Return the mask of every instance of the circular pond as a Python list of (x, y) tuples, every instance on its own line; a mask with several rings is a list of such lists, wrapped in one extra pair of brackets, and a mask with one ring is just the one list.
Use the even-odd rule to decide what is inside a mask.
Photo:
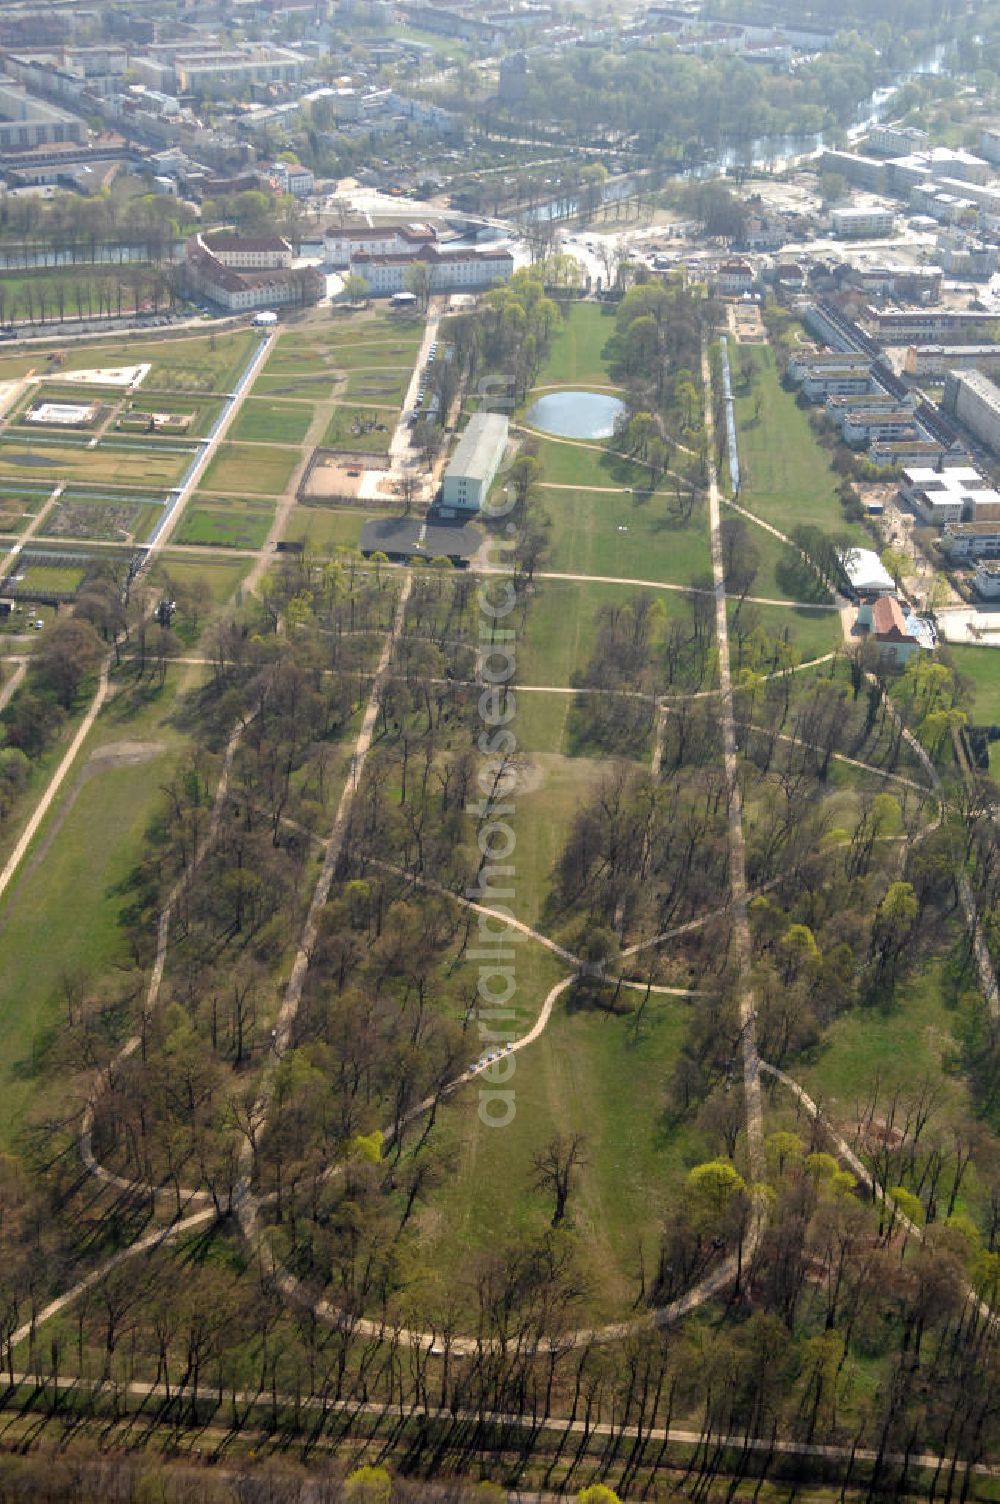
[(526, 415), (526, 422), (531, 426), (554, 436), (575, 439), (602, 439), (612, 436), (617, 416), (625, 410), (625, 404), (613, 395), (584, 391), (560, 391), (545, 395), (535, 402)]

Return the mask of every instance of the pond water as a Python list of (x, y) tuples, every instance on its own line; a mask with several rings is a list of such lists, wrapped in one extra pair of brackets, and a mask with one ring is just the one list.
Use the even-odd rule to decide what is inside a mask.
[(625, 404), (613, 395), (584, 391), (561, 391), (545, 395), (535, 402), (526, 415), (526, 422), (533, 427), (558, 437), (595, 440), (609, 437), (613, 434), (616, 417), (625, 410)]

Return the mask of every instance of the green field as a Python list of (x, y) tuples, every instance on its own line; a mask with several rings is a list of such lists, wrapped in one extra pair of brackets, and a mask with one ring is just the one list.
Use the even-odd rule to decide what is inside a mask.
[(0, 443), (0, 479), (7, 476), (52, 481), (76, 481), (145, 488), (168, 489), (179, 481), (190, 462), (191, 454), (187, 449), (145, 448), (135, 442), (127, 447), (104, 443), (93, 449), (75, 446), (35, 443), (28, 445), (8, 438)]
[(232, 439), (239, 440), (294, 445), (302, 445), (313, 417), (313, 406), (302, 402), (283, 402), (272, 403), (259, 399), (250, 398), (244, 403), (230, 432)]
[(264, 543), (274, 517), (274, 508), (239, 503), (229, 504), (213, 504), (211, 498), (196, 496), (188, 504), (174, 540), (179, 544), (222, 546), (245, 549), (259, 549)]
[(970, 720), (973, 724), (1000, 724), (1000, 651), (996, 648), (948, 644), (947, 653), (961, 676), (970, 686), (972, 693)]
[(291, 541), (301, 541), (318, 550), (358, 547), (362, 528), (367, 519), (361, 511), (337, 509), (315, 506), (295, 505), (292, 510), (283, 536)]
[(220, 445), (199, 482), (203, 489), (225, 493), (276, 496), (285, 490), (301, 457), (299, 451), (260, 445), (249, 446), (226, 442)]

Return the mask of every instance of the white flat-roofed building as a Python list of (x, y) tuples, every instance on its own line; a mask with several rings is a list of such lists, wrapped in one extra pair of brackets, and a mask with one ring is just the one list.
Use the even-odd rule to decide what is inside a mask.
[(877, 554), (872, 550), (860, 548), (851, 548), (841, 554), (840, 561), (848, 584), (858, 594), (870, 595), (895, 594), (895, 581), (882, 564)]
[(1000, 495), (974, 467), (964, 466), (938, 471), (923, 467), (904, 468), (900, 488), (901, 494), (919, 513), (923, 520), (932, 525), (943, 526), (950, 522), (973, 521), (981, 516), (984, 508), (1000, 507)]
[(871, 390), (872, 381), (870, 364), (859, 360), (852, 366), (830, 369), (817, 368), (809, 372), (800, 383), (804, 396), (812, 403), (824, 402), (831, 396), (843, 396), (862, 395)]
[(443, 515), (476, 513), (481, 510), (502, 462), (508, 441), (509, 426), (507, 417), (497, 414), (475, 414), (471, 420), (445, 472), (442, 489), (441, 508)]
[(890, 210), (858, 208), (844, 208), (832, 210), (831, 221), (834, 235), (840, 238), (871, 239), (894, 234), (896, 221), (894, 212)]

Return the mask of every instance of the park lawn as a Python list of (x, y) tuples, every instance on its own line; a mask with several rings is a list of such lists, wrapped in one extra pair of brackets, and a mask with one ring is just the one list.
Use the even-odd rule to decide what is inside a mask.
[[(688, 1005), (678, 999), (652, 999), (636, 1037), (632, 1020), (573, 1008), (564, 995), (557, 1002), (547, 1030), (531, 1048), (516, 1055), (507, 1090), (513, 1091), (514, 1119), (500, 1132), (483, 1124), (478, 1110), (485, 1082), (464, 1087), (439, 1115), (436, 1140), (454, 1166), (414, 1220), (412, 1266), (469, 1308), (473, 1302), (475, 1257), (539, 1241), (549, 1232), (552, 1198), (534, 1187), (533, 1155), (558, 1135), (584, 1134), (586, 1148), (567, 1210), (587, 1294), (580, 1308), (581, 1323), (634, 1316), (641, 1266), (655, 1268), (661, 1220), (695, 1155), (691, 1127), (669, 1130), (663, 1122), (663, 1089), (688, 1030)], [(530, 941), (517, 950), (519, 992), (524, 992), (522, 972)], [(546, 992), (540, 977), (534, 1006), (539, 1010)], [(480, 1047), (473, 1041), (469, 1059), (475, 1058)]]
[(283, 336), (273, 354), (269, 357), (266, 368), (270, 374), (283, 372), (293, 375), (303, 374), (320, 367), (346, 371), (371, 365), (412, 366), (420, 349), (421, 335), (418, 331), (411, 337), (390, 333), (378, 327), (361, 326), (336, 340), (321, 333), (312, 337), (304, 335)]
[(231, 493), (275, 496), (284, 492), (301, 457), (300, 451), (261, 445), (247, 446), (226, 442), (219, 446), (201, 479), (200, 485), (206, 490)]
[(274, 518), (274, 505), (267, 508), (238, 503), (213, 505), (211, 498), (196, 495), (186, 507), (181, 524), (175, 537), (178, 544), (231, 547), (245, 549), (258, 549), (263, 546)]
[(964, 1078), (950, 1067), (951, 1052), (957, 1049), (958, 1014), (943, 960), (930, 960), (919, 973), (901, 980), (890, 1005), (857, 1006), (834, 1022), (809, 1058), (785, 1068), (816, 1098), (823, 1101), (833, 1116), (850, 1125), (856, 1101), (866, 1099), (877, 1073), (886, 1097), (897, 1087), (910, 1094), (925, 1077), (934, 1083), (939, 1093), (942, 1110), (963, 1112), (969, 1118), (976, 1116)]
[[(837, 479), (826, 452), (815, 439), (807, 415), (798, 405), (795, 395), (782, 388), (771, 348), (745, 347), (734, 365), (733, 374), (742, 482), (741, 503), (787, 534), (808, 524), (828, 533), (853, 537), (863, 547), (871, 544), (861, 525), (848, 523), (836, 493)], [(752, 362), (756, 375), (749, 388), (740, 379), (739, 367), (744, 359)], [(755, 416), (758, 400), (761, 415)]]
[(397, 412), (396, 408), (360, 407), (343, 406), (335, 408), (320, 442), (320, 448), (354, 450), (367, 453), (387, 454), (395, 431)]
[[(51, 374), (57, 379), (60, 372), (150, 363), (152, 368), (139, 390), (144, 401), (151, 392), (231, 392), (259, 343), (259, 336), (248, 329), (200, 334), (76, 346), (69, 350), (63, 365)], [(41, 369), (44, 356), (40, 356), (36, 368)]]
[(661, 493), (650, 498), (623, 493), (604, 495), (586, 491), (541, 489), (538, 496), (552, 523), (550, 550), (541, 570), (680, 584), (687, 584), (710, 573), (711, 565), (707, 522), (703, 506), (696, 506), (690, 523), (674, 523), (669, 514), (667, 497)]
[(254, 382), (250, 390), (254, 398), (275, 397), (294, 398), (315, 403), (328, 400), (335, 395), (344, 396), (344, 378), (338, 371), (331, 369), (317, 369), (314, 365), (298, 373), (280, 370), (272, 371), (268, 365)]
[(127, 447), (101, 444), (93, 449), (63, 445), (26, 444), (11, 439), (0, 441), (0, 477), (13, 476), (26, 479), (44, 479), (53, 483), (78, 481), (150, 488), (169, 488), (178, 482), (191, 461), (191, 453), (188, 449)]
[(189, 550), (183, 554), (172, 548), (167, 548), (159, 557), (159, 562), (172, 581), (180, 585), (192, 586), (196, 584), (204, 584), (207, 588), (212, 602), (220, 607), (233, 597), (252, 565), (252, 561), (244, 559), (231, 560), (218, 558), (194, 559)]
[[(133, 900), (126, 880), (148, 849), (146, 830), (163, 797), (161, 790), (182, 756), (183, 739), (173, 723), (176, 684), (190, 681), (191, 670), (168, 670), (167, 686), (150, 707), (129, 714), (129, 691), (100, 716), (80, 758), (26, 863), (0, 906), (0, 968), (4, 977), (0, 1008), (4, 1047), (0, 1054), (0, 1143), (12, 1147), (36, 1092), (57, 1092), (61, 1111), (65, 1110), (66, 1081), (43, 1082), (40, 1072), (42, 1052), (65, 1020), (61, 980), (68, 975), (105, 979), (131, 967), (130, 947), (120, 920)], [(100, 765), (81, 781), (88, 756), (108, 741), (152, 741), (159, 749), (154, 757), (128, 766)]]
[(723, 505), (722, 512), (722, 524), (738, 522), (744, 526), (746, 540), (753, 548), (758, 567), (749, 595), (760, 598), (815, 603), (831, 603), (831, 596), (822, 583), (797, 552), (767, 531)]
[(515, 642), (517, 683), (570, 687), (574, 674), (584, 676), (597, 640), (600, 609), (606, 605), (625, 606), (637, 596), (647, 596), (657, 603), (666, 615), (688, 613), (682, 597), (677, 593), (649, 591), (615, 584), (553, 580), (538, 580), (530, 599), (523, 630), (518, 625)]
[(230, 434), (233, 439), (301, 446), (304, 441), (313, 417), (314, 408), (309, 404), (302, 402), (282, 402), (273, 404), (263, 400), (251, 398), (244, 403)]
[(972, 694), (970, 721), (978, 725), (1000, 724), (1000, 648), (948, 644), (947, 653), (958, 672), (971, 688)]
[(52, 323), (63, 317), (93, 316), (93, 310), (110, 301), (117, 313), (119, 306), (123, 315), (131, 315), (148, 300), (150, 276), (158, 275), (150, 263), (132, 261), (124, 264), (83, 264), (4, 271), (0, 277), (0, 321), (13, 322), (25, 318)]
[(613, 312), (596, 303), (582, 302), (573, 304), (564, 309), (562, 326), (552, 340), (548, 356), (539, 373), (538, 386), (612, 384), (603, 353), (608, 340), (614, 335), (616, 326)]
[[(538, 436), (536, 456), (542, 468), (542, 481), (549, 485), (565, 485), (602, 490), (611, 489), (649, 489), (649, 471), (645, 465), (620, 454), (598, 442), (591, 443), (560, 440)], [(669, 476), (660, 481), (660, 489), (673, 490), (674, 482)], [(674, 468), (681, 468), (682, 455), (674, 459)]]
[(42, 563), (37, 562), (39, 555), (31, 555), (32, 561), (21, 573), (21, 588), (28, 591), (34, 590), (43, 594), (70, 595), (78, 590), (86, 575), (86, 570), (81, 567)]
[(319, 553), (344, 549), (358, 549), (362, 528), (367, 518), (361, 510), (330, 508), (313, 505), (296, 505), (292, 509), (284, 536), (288, 541), (303, 542)]
[[(743, 622), (758, 621), (771, 639), (783, 638), (787, 633), (787, 639), (800, 655), (800, 661), (806, 662), (843, 648), (843, 634), (840, 616), (836, 609), (808, 610), (793, 606), (764, 606), (748, 602), (742, 608)], [(731, 630), (738, 603), (730, 600), (728, 610)], [(733, 663), (736, 668), (736, 647), (733, 643)]]

